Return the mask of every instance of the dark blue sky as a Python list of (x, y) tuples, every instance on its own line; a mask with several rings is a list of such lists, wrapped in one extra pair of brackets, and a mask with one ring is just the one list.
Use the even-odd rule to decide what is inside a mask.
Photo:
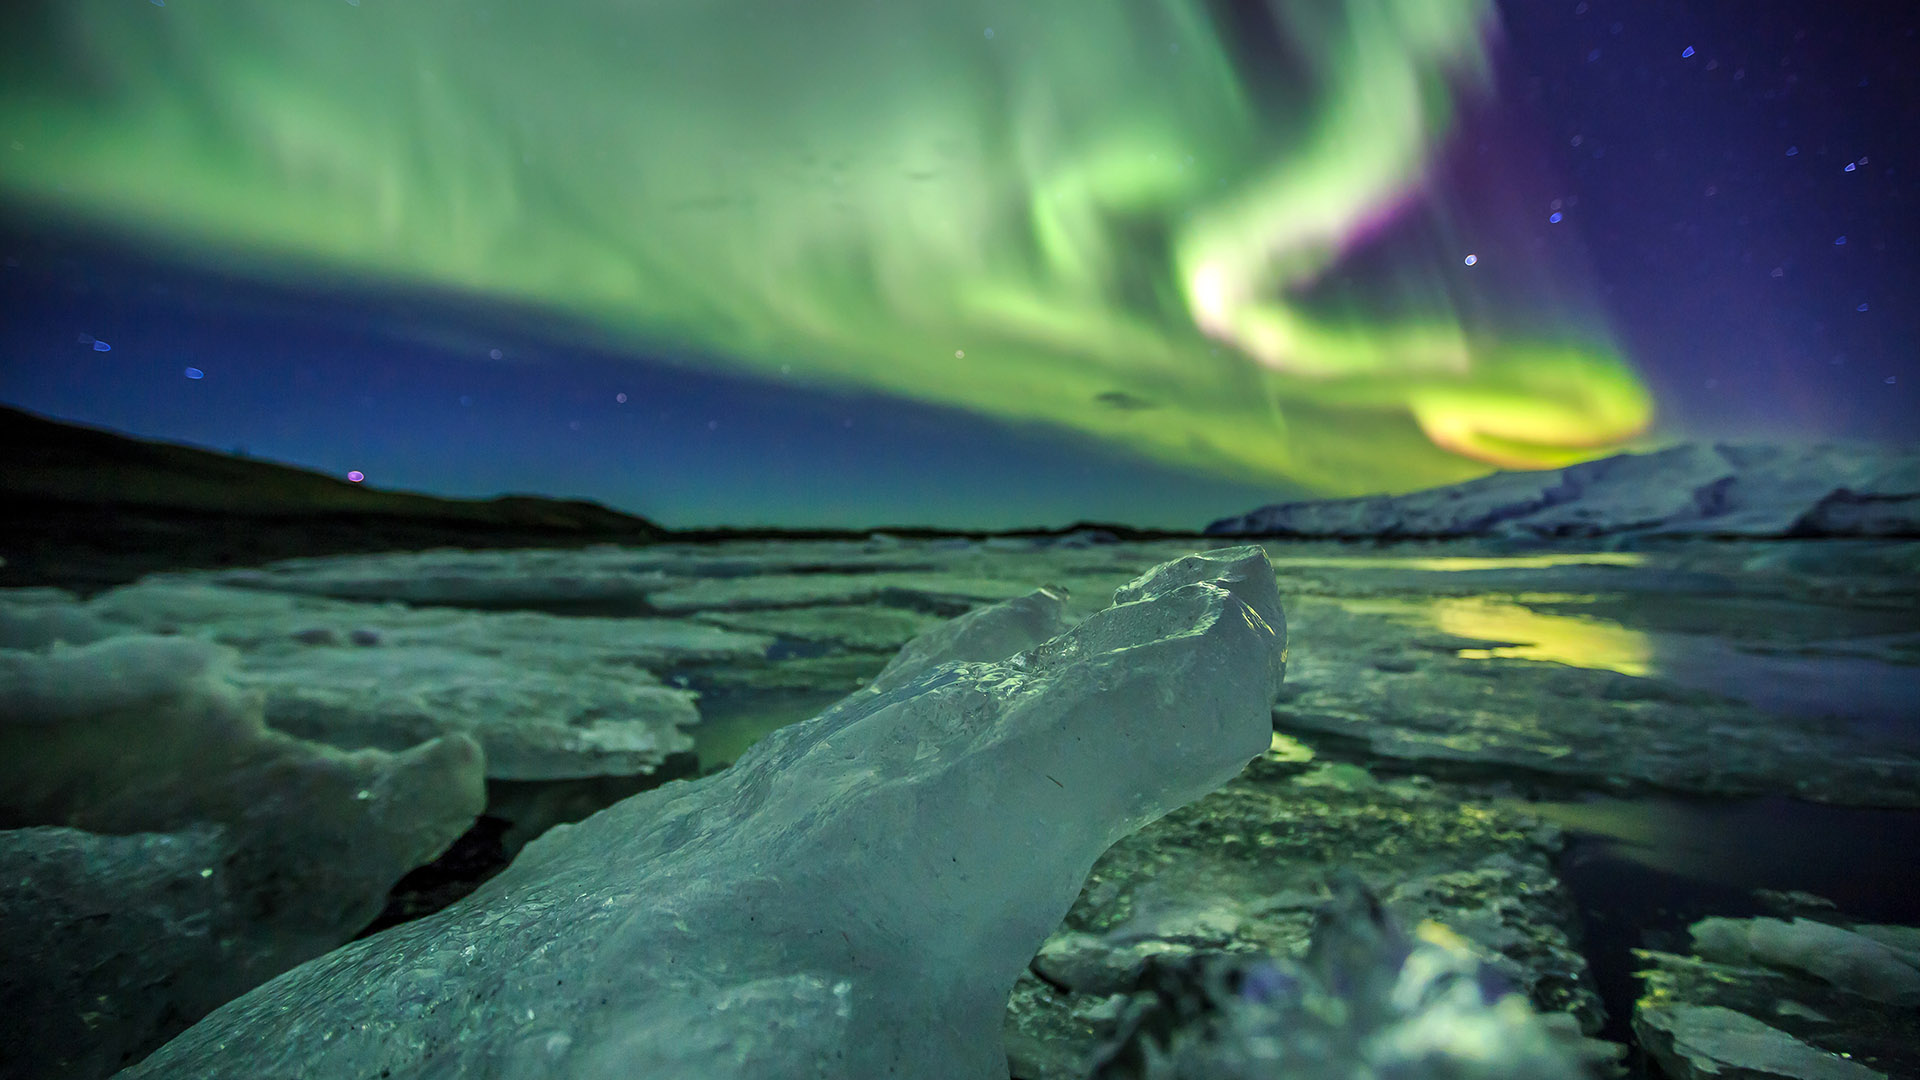
[[(1280, 485), (1233, 482), (1156, 465), (1051, 429), (1015, 427), (920, 403), (726, 375), (701, 366), (565, 347), (527, 318), (442, 297), (244, 282), (9, 214), (0, 277), (0, 400), (56, 416), (343, 473), (356, 468), (377, 485), (472, 497), (510, 491), (588, 497), (676, 526), (929, 524), (968, 527), (1055, 525), (1086, 519), (1185, 527), (1299, 494)], [(1471, 116), (1443, 168), (1439, 202), (1510, 222), (1512, 239), (1589, 273), (1617, 337), (1655, 392), (1661, 437), (1911, 439), (1920, 323), (1919, 206), (1920, 48), (1913, 16), (1894, 5), (1556, 0), (1509, 4), (1498, 101)]]
[(1552, 139), (1547, 160), (1578, 205), (1566, 211), (1588, 251), (1622, 341), (1653, 386), (1666, 429), (1691, 436), (1913, 438), (1916, 428), (1916, 342), (1920, 342), (1920, 159), (1920, 8), (1903, 4), (1641, 0), (1556, 0), (1506, 4), (1510, 42), (1502, 98), (1524, 108)]
[(11, 316), (0, 333), (6, 401), (55, 416), (303, 465), (340, 475), (356, 469), (377, 485), (463, 497), (518, 492), (592, 498), (675, 527), (707, 525), (863, 526), (880, 524), (1003, 527), (1091, 520), (1185, 526), (1270, 497), (1271, 487), (1214, 480), (1119, 455), (1085, 439), (1043, 428), (1018, 428), (913, 401), (758, 380), (713, 369), (547, 344), (520, 319), (433, 297), (295, 293), (129, 256), (96, 244), (14, 236), (5, 287)]

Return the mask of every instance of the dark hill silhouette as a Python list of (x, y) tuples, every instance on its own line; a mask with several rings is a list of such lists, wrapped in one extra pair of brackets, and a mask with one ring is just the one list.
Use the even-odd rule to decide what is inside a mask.
[(652, 522), (590, 502), (518, 495), (471, 501), (380, 489), (295, 467), (114, 433), (0, 406), (0, 553), (0, 585), (54, 584), (89, 592), (163, 569), (248, 565), (292, 557), (455, 546), (474, 548), (581, 546), (596, 543), (649, 544), (669, 534)]
[(748, 540), (862, 540), (877, 531), (904, 538), (1017, 536), (1037, 542), (1099, 543), (1195, 535), (1096, 522), (996, 532), (892, 525), (857, 529), (704, 528), (673, 530), (588, 500), (516, 495), (480, 500), (446, 498), (357, 484), (302, 468), (103, 430), (0, 405), (0, 587), (54, 585), (87, 594), (161, 570), (257, 565), (287, 558), (455, 547), (483, 549)]

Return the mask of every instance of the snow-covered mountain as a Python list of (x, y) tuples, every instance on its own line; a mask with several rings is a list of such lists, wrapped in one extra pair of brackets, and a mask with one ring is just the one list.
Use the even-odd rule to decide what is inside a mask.
[(1555, 470), (1498, 473), (1465, 483), (1408, 494), (1279, 504), (1211, 523), (1205, 531), (1210, 535), (1332, 537), (1585, 537), (1625, 533), (1760, 537), (1811, 536), (1920, 536), (1920, 447), (1695, 443), (1647, 454), (1625, 454)]

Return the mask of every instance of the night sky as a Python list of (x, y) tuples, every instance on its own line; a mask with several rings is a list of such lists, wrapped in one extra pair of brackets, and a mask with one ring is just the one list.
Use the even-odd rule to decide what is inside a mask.
[(1095, 520), (1184, 528), (1281, 499), (1410, 488), (1698, 437), (1912, 439), (1920, 311), (1920, 161), (1920, 20), (1889, 5), (1612, 1), (1279, 3), (1059, 4), (1055, 21), (1020, 3), (717, 0), (713, 26), (685, 14), (618, 25), (507, 25), (518, 5), (366, 0), (232, 16), (230, 4), (80, 1), (10, 5), (0, 24), (0, 400), (51, 415), (450, 496), (523, 492), (595, 499), (669, 525), (1013, 527)]

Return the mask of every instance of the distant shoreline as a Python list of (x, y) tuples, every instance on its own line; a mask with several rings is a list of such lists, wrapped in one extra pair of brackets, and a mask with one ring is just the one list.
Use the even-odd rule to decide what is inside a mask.
[(863, 528), (672, 528), (586, 500), (514, 495), (485, 499), (455, 499), (362, 486), (309, 470), (175, 443), (139, 438), (0, 405), (0, 513), (10, 525), (0, 537), (0, 588), (49, 585), (87, 592), (123, 584), (155, 571), (257, 565), (289, 558), (455, 547), (490, 549), (688, 542), (864, 540), (877, 534), (907, 539), (1055, 538), (1081, 533), (1120, 541), (1201, 538), (1201, 534), (1098, 523), (1011, 530), (959, 530), (914, 526)]

